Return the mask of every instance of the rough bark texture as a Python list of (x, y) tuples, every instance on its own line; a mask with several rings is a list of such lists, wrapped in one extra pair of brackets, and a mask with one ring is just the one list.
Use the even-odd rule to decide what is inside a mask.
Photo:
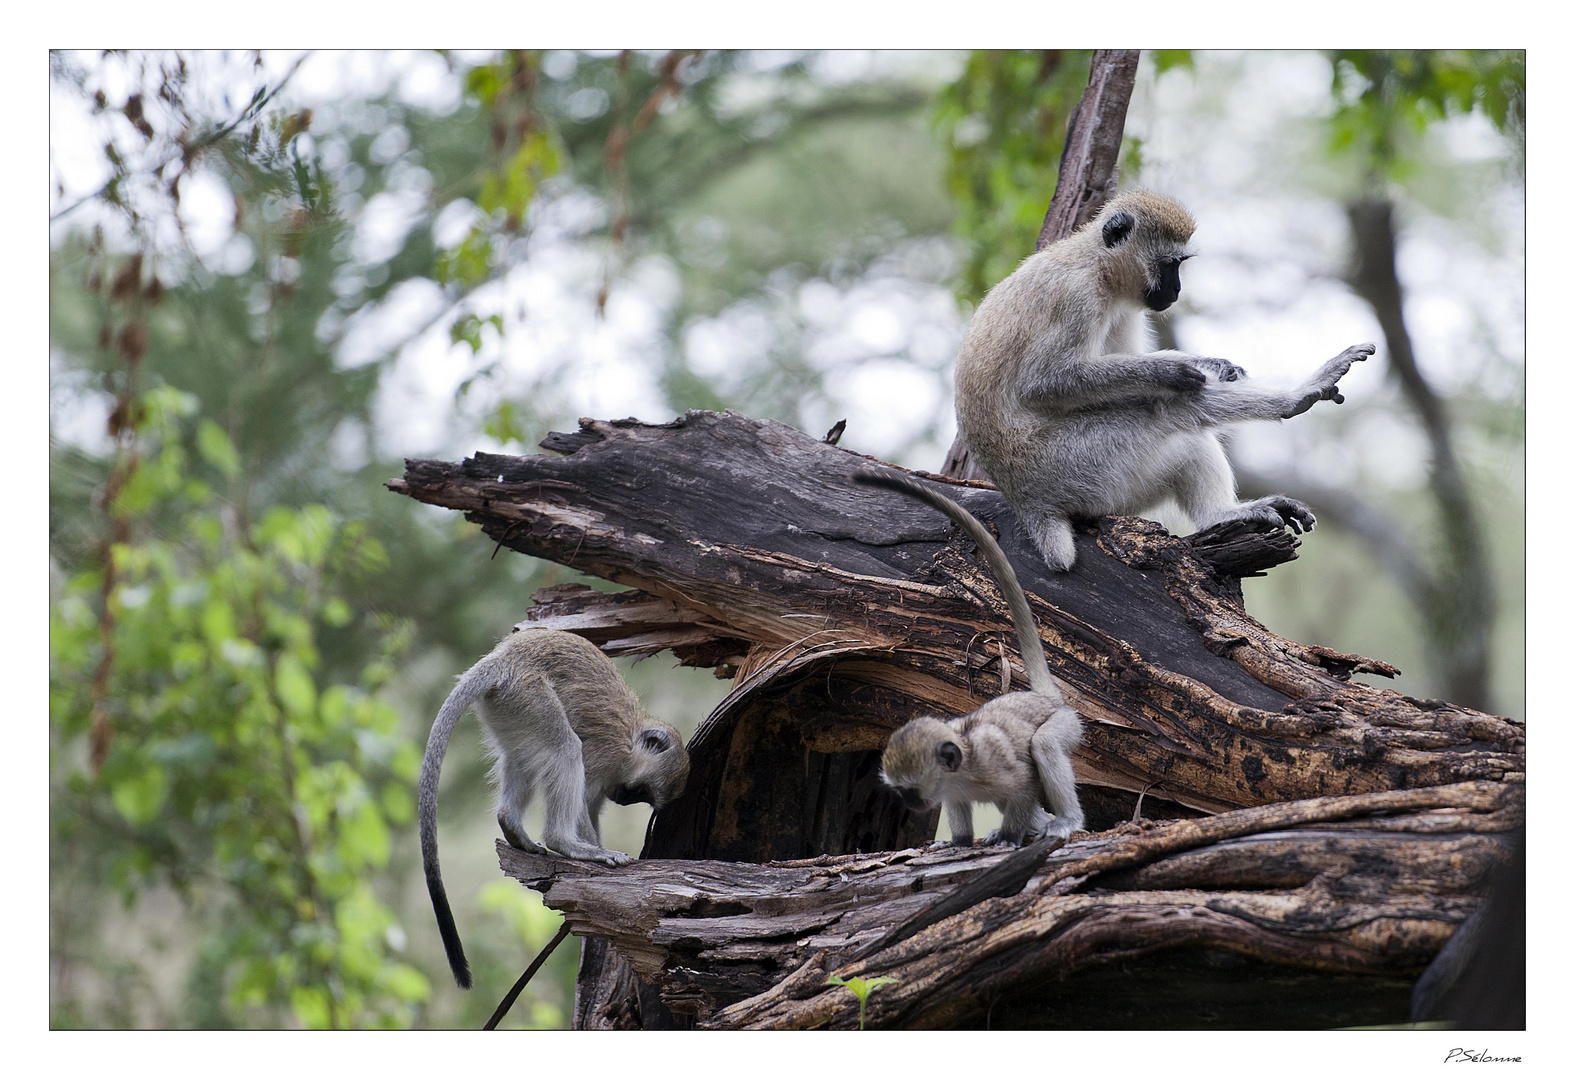
[[(1507, 859), (1521, 810), (1519, 786), (1479, 781), (1429, 789), (1316, 799), (1241, 810), (1201, 820), (1132, 823), (1075, 840), (1052, 854), (1019, 894), (986, 901), (871, 955), (851, 960), (885, 931), (1013, 857), (1007, 848), (912, 850), (760, 864), (647, 859), (619, 869), (527, 854), (498, 843), (501, 866), (563, 913), (575, 933), (609, 941), (647, 991), (639, 1006), (648, 1015), (693, 1016), (705, 1027), (846, 1028), (857, 1025), (857, 1005), (846, 991), (823, 985), (827, 975), (896, 977), (870, 998), (868, 1023), (882, 1027), (994, 1026), (1207, 1026), (1194, 1001), (1174, 996), (1175, 975), (1145, 985), (1142, 1014), (1134, 1017), (1130, 980), (1123, 996), (1110, 968), (1146, 958), (1152, 974), (1178, 964), (1194, 978), (1204, 970), (1220, 998), (1272, 975), (1283, 985), (1277, 995), (1233, 1012), (1235, 1026), (1307, 1026), (1405, 1021), (1412, 979), (1479, 905), (1485, 880)], [(1093, 1013), (1078, 1004), (1099, 987), (1110, 1006)]]
[(1096, 50), (1091, 60), (1089, 83), (1070, 119), (1057, 178), (1056, 190), (1034, 250), (1040, 250), (1068, 235), (1093, 218), (1116, 191), (1117, 166), (1128, 105), (1134, 87), (1139, 58), (1139, 50)]
[[(776, 423), (727, 414), (695, 413), (667, 425), (584, 421), (579, 432), (544, 441), (566, 457), (478, 456), (458, 464), (413, 460), (396, 488), (422, 500), (459, 509), (507, 546), (641, 589), (638, 595), (555, 588), (528, 621), (580, 632), (616, 656), (672, 648), (686, 663), (730, 666), (737, 685), (693, 738), (690, 790), (659, 816), (649, 852), (660, 857), (775, 858), (895, 847), (927, 838), (933, 820), (913, 821), (874, 778), (874, 756), (894, 727), (923, 712), (957, 716), (1002, 691), (1002, 650), (1012, 664), (1012, 687), (1024, 687), (998, 587), (948, 520), (895, 494), (855, 487), (847, 477), (869, 460)], [(1030, 597), (1052, 669), (1089, 723), (1076, 765), (1083, 782), (1210, 813), (1290, 799), (1523, 776), (1523, 727), (1519, 723), (1350, 681), (1353, 673), (1391, 674), (1386, 663), (1280, 639), (1242, 611), (1236, 580), (1213, 569), (1262, 565), (1295, 551), (1287, 533), (1252, 534), (1239, 525), (1183, 540), (1140, 518), (1106, 518), (1083, 529), (1073, 572), (1050, 574), (997, 491), (952, 483), (956, 498), (996, 530)]]
[[(854, 486), (848, 476), (870, 460), (776, 423), (727, 414), (694, 413), (668, 424), (589, 421), (542, 444), (564, 456), (477, 456), (461, 463), (411, 461), (393, 488), (427, 502), (459, 509), (500, 543), (637, 589), (613, 594), (568, 585), (542, 591), (526, 622), (578, 631), (615, 655), (646, 655), (669, 647), (684, 661), (735, 676), (735, 687), (691, 739), (691, 779), (684, 796), (655, 816), (644, 854), (649, 859), (768, 861), (913, 848), (933, 837), (937, 814), (911, 814), (878, 781), (878, 753), (890, 731), (918, 714), (958, 715), (1003, 691), (1003, 652), (1011, 687), (1023, 686), (1004, 606), (985, 566), (950, 521), (895, 494)], [(1130, 819), (1138, 802), (1150, 818), (1189, 817), (1316, 796), (1359, 795), (1470, 781), (1521, 783), (1525, 731), (1520, 723), (1353, 682), (1353, 673), (1389, 674), (1386, 663), (1278, 638), (1243, 612), (1237, 576), (1294, 557), (1297, 540), (1284, 533), (1256, 534), (1239, 525), (1180, 540), (1140, 518), (1107, 518), (1081, 527), (1077, 567), (1066, 575), (1045, 569), (998, 491), (953, 480), (952, 493), (997, 532), (1030, 597), (1052, 669), (1089, 723), (1075, 763), (1091, 830)], [(693, 997), (636, 975), (621, 943), (584, 951), (577, 1022), (586, 1027), (685, 1027), (706, 1008)], [(1119, 954), (1169, 946), (1165, 919), (1143, 909)], [(1013, 1023), (1051, 1022), (1044, 992), (1003, 998)], [(706, 992), (725, 996), (721, 981), (759, 987), (788, 971), (769, 967), (750, 976), (728, 968)], [(1174, 982), (1207, 961), (1167, 955), (1156, 962)], [(1280, 980), (1298, 946), (1286, 944), (1260, 976)], [(1223, 932), (1178, 944), (1235, 948)], [(1312, 981), (1306, 992), (1330, 1001), (1331, 984)]]

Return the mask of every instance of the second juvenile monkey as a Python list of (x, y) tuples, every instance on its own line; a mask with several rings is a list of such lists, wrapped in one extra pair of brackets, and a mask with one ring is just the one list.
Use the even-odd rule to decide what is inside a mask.
[(953, 844), (967, 846), (973, 842), (972, 803), (992, 802), (1003, 812), (1002, 826), (987, 836), (985, 842), (1020, 844), (1035, 836), (1065, 838), (1085, 824), (1076, 789), (1071, 754), (1082, 738), (1081, 717), (1066, 703), (1050, 672), (1026, 596), (1005, 554), (989, 531), (968, 511), (939, 492), (899, 472), (866, 470), (854, 474), (855, 483), (892, 489), (929, 504), (955, 521), (979, 548), (999, 584), (1010, 613), (1031, 690), (1004, 694), (962, 717), (946, 720), (928, 716), (910, 721), (891, 736), (881, 757), (882, 777), (914, 811), (944, 805)]
[[(498, 823), (507, 841), (516, 849), (620, 865), (632, 857), (601, 846), (598, 819), (605, 798), (623, 805), (647, 801), (659, 810), (683, 791), (690, 763), (680, 735), (671, 725), (646, 717), (640, 702), (609, 659), (593, 644), (572, 633), (539, 628), (515, 630), (459, 678), (433, 723), (418, 784), (419, 828), (425, 877), (448, 959), (459, 986), (469, 989), (472, 978), (442, 882), (436, 837), (438, 777), (452, 730), (470, 706), (475, 705), (494, 764)], [(546, 813), (541, 846), (529, 838), (522, 819), (527, 806), (536, 792), (542, 794)]]
[(1217, 428), (1236, 421), (1292, 418), (1321, 400), (1344, 401), (1336, 385), (1352, 365), (1375, 352), (1372, 344), (1355, 345), (1321, 366), (1310, 379), (1291, 389), (1263, 388), (1232, 362), (1170, 350), (1150, 351), (1148, 312), (1165, 311), (1180, 296), (1180, 270), (1195, 223), (1173, 199), (1142, 190), (1115, 196), (1088, 225), (1028, 258), (980, 302), (959, 354), (955, 385), (958, 428), (979, 465), (1005, 494), (1052, 570), (1070, 570), (1075, 557), (1070, 517), (1143, 512), (1172, 497), (1198, 529), (1229, 520), (1249, 520), (1310, 530), (1317, 519), (1303, 503), (1279, 494), (1240, 503)]

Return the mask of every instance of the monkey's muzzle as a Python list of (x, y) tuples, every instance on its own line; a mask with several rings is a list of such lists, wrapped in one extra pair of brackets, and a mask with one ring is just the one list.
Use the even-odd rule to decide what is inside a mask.
[(926, 802), (915, 788), (896, 788), (908, 810), (921, 811), (929, 808)]
[(1170, 262), (1161, 266), (1159, 283), (1145, 291), (1144, 299), (1146, 306), (1155, 311), (1164, 311), (1178, 299), (1181, 291), (1179, 276), (1179, 262)]

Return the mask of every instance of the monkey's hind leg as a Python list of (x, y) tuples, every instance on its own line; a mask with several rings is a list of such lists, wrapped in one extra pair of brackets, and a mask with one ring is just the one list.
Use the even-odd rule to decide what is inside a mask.
[(1256, 522), (1277, 529), (1287, 525), (1298, 533), (1311, 530), (1317, 521), (1310, 508), (1297, 500), (1278, 494), (1243, 502), (1237, 502), (1234, 477), (1222, 447), (1213, 433), (1202, 433), (1189, 440), (1187, 452), (1178, 463), (1172, 483), (1172, 490), (1177, 502), (1199, 530), (1228, 521)]
[(496, 820), (507, 842), (516, 849), (540, 855), (551, 854), (548, 850), (530, 839), (524, 825), (523, 816), (533, 794), (529, 778), (521, 763), (500, 746), (494, 772), (499, 782), (497, 797)]
[(1064, 839), (1084, 827), (1084, 816), (1077, 793), (1071, 753), (1082, 739), (1082, 718), (1070, 707), (1064, 706), (1054, 710), (1051, 715), (1035, 732), (1030, 743), (1030, 752), (1036, 768), (1048, 808), (1055, 816), (1040, 836)]
[(543, 856), (554, 854), (550, 850), (530, 838), (524, 826), (524, 813), (530, 802), (533, 793), (527, 778), (520, 769), (509, 770), (507, 758), (500, 757), (499, 762), (502, 779), (500, 784), (496, 820), (507, 842), (516, 849)]

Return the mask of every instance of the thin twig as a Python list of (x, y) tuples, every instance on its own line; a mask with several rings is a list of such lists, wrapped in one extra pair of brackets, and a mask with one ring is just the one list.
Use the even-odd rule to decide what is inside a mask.
[(554, 937), (533, 960), (502, 1000), (490, 1018), (484, 1026), (483, 1030), (494, 1030), (510, 1009), (530, 980), (555, 950), (569, 934), (569, 925), (565, 919)]

